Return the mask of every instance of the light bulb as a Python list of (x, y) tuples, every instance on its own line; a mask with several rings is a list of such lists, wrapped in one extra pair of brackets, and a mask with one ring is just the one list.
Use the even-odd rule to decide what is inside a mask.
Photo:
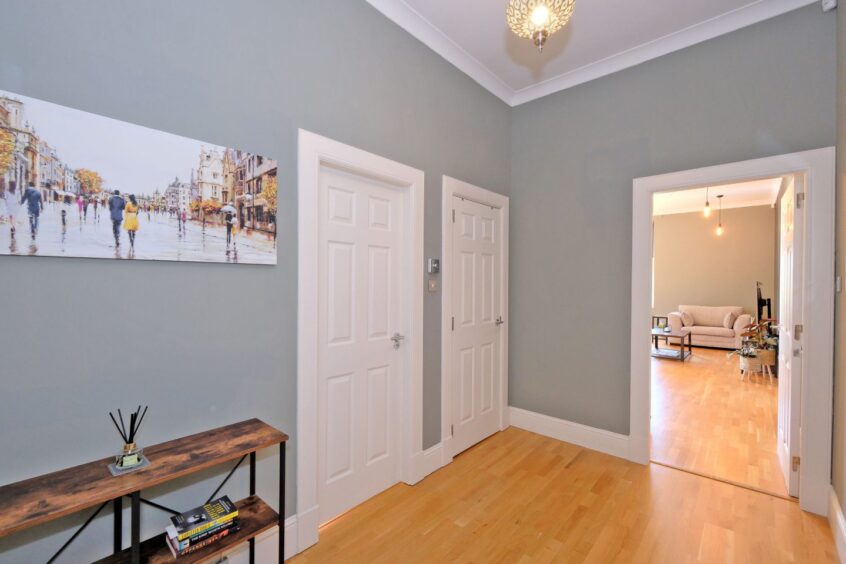
[(545, 5), (541, 4), (534, 9), (531, 14), (531, 20), (534, 25), (538, 27), (543, 27), (547, 25), (549, 21), (549, 16), (550, 16), (548, 8)]
[(721, 225), (719, 225), (716, 230), (716, 235), (718, 236), (722, 236), (723, 234), (723, 226)]
[(703, 212), (704, 217), (706, 218), (710, 217), (711, 213), (711, 209), (709, 203), (706, 202)]

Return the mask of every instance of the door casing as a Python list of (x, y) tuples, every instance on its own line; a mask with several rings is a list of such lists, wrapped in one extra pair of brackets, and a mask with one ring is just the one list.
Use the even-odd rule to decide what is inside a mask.
[(442, 401), (441, 410), (442, 420), (441, 427), (443, 460), (442, 465), (448, 464), (454, 456), (451, 431), (454, 390), (452, 385), (453, 377), (450, 360), (453, 343), (451, 321), (453, 314), (452, 285), (450, 280), (451, 264), (453, 253), (452, 203), (455, 196), (499, 209), (501, 213), (502, 266), (501, 271), (501, 307), (504, 323), (501, 327), (500, 358), (500, 376), (498, 383), (500, 391), (499, 414), (499, 427), (501, 431), (509, 426), (508, 395), (508, 346), (510, 321), (508, 280), (509, 264), (509, 197), (499, 194), (444, 175), (442, 189), (442, 238), (441, 283), (442, 289), (441, 316), (442, 320), (441, 335), (441, 389)]
[(401, 411), (403, 415), (400, 433), (400, 479), (411, 485), (421, 478), (423, 392), (422, 388), (424, 269), (423, 233), (424, 227), (424, 173), (419, 170), (301, 129), (298, 135), (298, 276), (297, 415), (296, 448), (297, 470), (297, 544), (299, 552), (318, 542), (319, 513), (318, 500), (318, 367), (318, 293), (317, 289), (319, 246), (319, 181), (322, 168), (329, 167), (391, 184), (407, 192), (405, 218), (407, 233), (402, 276), (403, 297), (410, 305), (405, 325), (409, 328), (404, 342), (405, 370), (400, 383)]
[(652, 197), (654, 193), (803, 173), (805, 178), (804, 297), (803, 322), (802, 389), (800, 411), (800, 508), (818, 514), (827, 516), (830, 486), (833, 384), (835, 265), (835, 147), (817, 149), (635, 179), (633, 183), (632, 226), (632, 277), (630, 345), (630, 414), (629, 459), (644, 464), (649, 463), (650, 411), (651, 390), (649, 338), (646, 329), (650, 324), (651, 285)]

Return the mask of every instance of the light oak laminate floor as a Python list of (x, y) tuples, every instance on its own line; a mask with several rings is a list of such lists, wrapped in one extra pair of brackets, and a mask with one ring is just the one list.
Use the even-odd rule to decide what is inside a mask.
[(641, 465), (514, 428), (509, 428), (462, 454), (451, 463), (414, 486), (398, 484), (321, 528), (319, 543), (293, 559), (295, 563), (340, 562), (372, 562), (395, 563), (442, 562), (513, 563), (535, 562), (636, 563), (748, 562), (753, 563), (798, 562), (819, 563), (836, 561), (835, 549), (826, 519), (802, 512), (793, 502), (657, 465)]
[(787, 496), (787, 490), (777, 457), (777, 425), (778, 379), (755, 375), (741, 382), (738, 367), (738, 359), (721, 350), (694, 348), (692, 358), (684, 363), (665, 359), (652, 359), (652, 383), (651, 456), (652, 460), (781, 495)]

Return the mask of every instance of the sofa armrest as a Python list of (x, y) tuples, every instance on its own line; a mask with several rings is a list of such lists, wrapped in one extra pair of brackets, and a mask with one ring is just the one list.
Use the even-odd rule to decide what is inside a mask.
[(740, 314), (735, 321), (733, 328), (737, 337), (740, 337), (741, 333), (743, 333), (747, 325), (752, 324), (752, 316), (748, 314)]
[(681, 331), (683, 327), (683, 323), (681, 315), (679, 312), (672, 312), (667, 315), (668, 319), (669, 326), (672, 332), (676, 332)]

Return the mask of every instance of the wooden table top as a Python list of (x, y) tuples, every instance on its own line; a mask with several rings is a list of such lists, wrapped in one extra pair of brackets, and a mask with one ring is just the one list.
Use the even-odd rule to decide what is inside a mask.
[(651, 332), (652, 336), (666, 336), (680, 338), (689, 336), (691, 332), (683, 330), (676, 332), (671, 330), (669, 331), (659, 328), (652, 328)]
[(142, 447), (151, 464), (147, 467), (118, 477), (112, 476), (107, 467), (115, 458), (110, 457), (0, 487), (0, 537), (26, 529), (134, 492), (142, 490), (209, 467), (239, 458), (244, 455), (289, 440), (287, 435), (257, 419), (245, 421), (147, 447)]

